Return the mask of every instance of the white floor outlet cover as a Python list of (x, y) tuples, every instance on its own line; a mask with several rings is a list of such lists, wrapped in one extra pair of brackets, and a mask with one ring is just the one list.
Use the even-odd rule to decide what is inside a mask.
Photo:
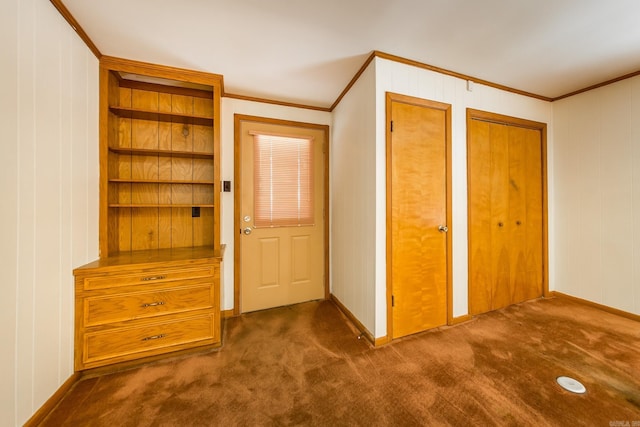
[(572, 378), (564, 376), (557, 377), (557, 383), (563, 388), (568, 391), (573, 393), (582, 394), (586, 392), (586, 389), (584, 385), (578, 381)]

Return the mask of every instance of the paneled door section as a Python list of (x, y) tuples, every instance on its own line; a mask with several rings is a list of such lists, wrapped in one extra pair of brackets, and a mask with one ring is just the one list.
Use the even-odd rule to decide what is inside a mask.
[(325, 298), (325, 227), (323, 214), (325, 198), (325, 170), (323, 148), (328, 132), (327, 126), (308, 125), (265, 119), (236, 116), (236, 139), (240, 183), (236, 209), (240, 254), (237, 284), (241, 312), (248, 312)]
[(450, 230), (450, 105), (399, 95), (387, 94), (388, 131), (387, 136), (387, 272), (390, 312), (389, 318), (393, 339), (447, 324), (450, 311)]
[(469, 304), (470, 314), (478, 314), (542, 296), (545, 279), (545, 239), (543, 161), (544, 124), (505, 117), (471, 110), (468, 116), (469, 269)]

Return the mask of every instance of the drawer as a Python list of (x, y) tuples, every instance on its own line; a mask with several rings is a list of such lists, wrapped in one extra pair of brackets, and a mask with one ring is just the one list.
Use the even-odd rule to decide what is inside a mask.
[(201, 342), (202, 345), (213, 343), (215, 336), (214, 331), (215, 323), (213, 315), (207, 314), (170, 321), (162, 322), (134, 327), (119, 328), (105, 331), (89, 332), (85, 334), (84, 339), (83, 363), (99, 365), (98, 361), (119, 358), (118, 361), (134, 359), (140, 357), (162, 353), (171, 347)]
[(173, 268), (151, 269), (147, 270), (127, 273), (117, 273), (113, 274), (103, 273), (99, 275), (85, 277), (83, 282), (85, 290), (90, 290), (121, 287), (142, 284), (149, 284), (194, 279), (208, 277), (212, 277), (218, 274), (217, 267), (211, 265), (188, 268)]
[(205, 281), (192, 285), (166, 289), (124, 293), (106, 296), (84, 297), (84, 326), (88, 327), (117, 322), (201, 309), (211, 308), (215, 307), (215, 295), (212, 281)]

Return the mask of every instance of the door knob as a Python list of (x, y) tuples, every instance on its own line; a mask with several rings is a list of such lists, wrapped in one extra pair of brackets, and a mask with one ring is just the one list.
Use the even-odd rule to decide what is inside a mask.
[(438, 231), (442, 233), (444, 233), (448, 232), (448, 227), (446, 226), (441, 225), (438, 227)]
[(243, 231), (245, 235), (250, 235), (252, 231), (251, 227), (245, 227)]

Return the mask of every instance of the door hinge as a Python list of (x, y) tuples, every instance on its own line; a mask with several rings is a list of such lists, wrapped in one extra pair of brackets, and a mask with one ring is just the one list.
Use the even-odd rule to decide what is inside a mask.
[(391, 297), (391, 304), (393, 308), (395, 305), (395, 299), (393, 295)]
[(393, 132), (393, 127), (394, 129), (393, 124), (394, 124), (393, 121), (390, 121), (390, 132)]

